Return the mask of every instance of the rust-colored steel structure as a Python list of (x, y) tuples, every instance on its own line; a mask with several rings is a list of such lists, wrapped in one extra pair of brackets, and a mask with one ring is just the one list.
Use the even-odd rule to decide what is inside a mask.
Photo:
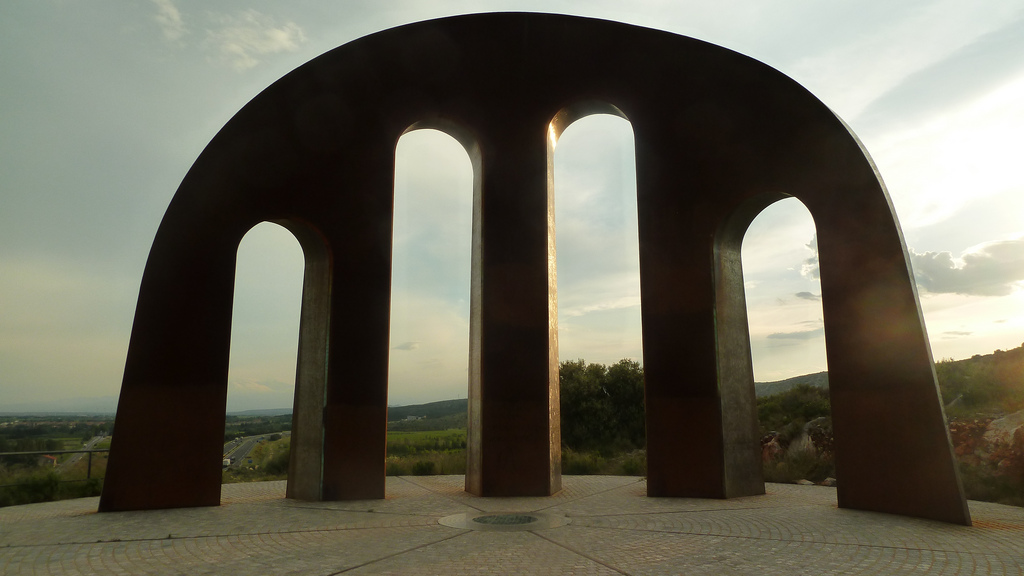
[[(635, 138), (650, 496), (722, 498), (763, 493), (740, 253), (745, 228), (762, 209), (782, 197), (797, 197), (813, 215), (817, 233), (841, 506), (970, 524), (956, 469), (906, 250), (887, 192), (865, 150), (841, 119), (792, 79), (746, 56), (695, 39), (612, 22), (557, 15), (507, 13), (453, 17), (395, 28), (346, 44), (299, 67), (254, 98), (211, 141), (180, 185), (158, 230), (142, 281), (100, 509), (104, 511), (218, 505), (235, 257), (240, 238), (262, 220), (280, 223), (297, 235), (306, 259), (288, 495), (310, 501), (384, 497), (394, 150), (402, 133), (430, 127), (450, 133), (468, 149), (475, 171), (470, 369), (470, 443), (466, 490), (482, 496), (550, 495), (561, 489), (552, 167), (552, 145), (566, 125), (590, 113), (612, 113), (629, 119)], [(174, 429), (177, 440), (154, 451), (149, 444)]]

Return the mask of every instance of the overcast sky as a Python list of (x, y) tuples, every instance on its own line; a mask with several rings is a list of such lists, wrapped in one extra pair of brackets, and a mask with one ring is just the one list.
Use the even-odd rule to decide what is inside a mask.
[[(842, 117), (866, 144), (887, 184), (911, 254), (934, 356), (957, 359), (1021, 345), (1024, 332), (1024, 0), (976, 3), (959, 0), (830, 2), (785, 0), (681, 1), (677, 0), (498, 2), (386, 0), (311, 2), (9, 0), (0, 4), (0, 411), (61, 399), (117, 396), (141, 277), (159, 221), (182, 177), (218, 129), (250, 99), (279, 77), (325, 51), (375, 31), (430, 18), (480, 11), (544, 11), (606, 18), (688, 35), (744, 53), (794, 77)], [(456, 142), (439, 132), (411, 132), (398, 144), (390, 402), (395, 405), (466, 396), (471, 185), (470, 161)], [(632, 136), (626, 120), (595, 115), (568, 128), (555, 150), (560, 357), (607, 363), (641, 356)], [(826, 369), (813, 223), (799, 201), (787, 200), (765, 209), (744, 238), (744, 266), (756, 380), (773, 380)], [(302, 260), (298, 243), (280, 228), (263, 223), (239, 247), (228, 408), (288, 407), (293, 387)]]

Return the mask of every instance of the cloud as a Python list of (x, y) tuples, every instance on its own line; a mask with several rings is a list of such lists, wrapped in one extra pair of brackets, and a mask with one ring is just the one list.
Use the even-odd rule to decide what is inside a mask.
[(398, 350), (409, 351), (419, 348), (420, 342), (416, 341), (407, 341), (393, 347), (394, 350)]
[(911, 258), (917, 283), (923, 289), (931, 293), (953, 293), (963, 295), (992, 296), (1004, 296), (1012, 293), (1024, 284), (1024, 238), (985, 243), (970, 249), (956, 259), (949, 251), (917, 253), (911, 250)]
[(187, 32), (180, 12), (174, 4), (172, 0), (152, 0), (157, 8), (157, 14), (154, 18), (160, 27), (165, 38), (170, 41), (175, 42), (181, 39)]
[(973, 334), (973, 332), (967, 331), (946, 331), (941, 334), (944, 339), (949, 339), (969, 336)]
[(218, 58), (226, 62), (240, 72), (258, 65), (263, 57), (283, 52), (297, 51), (307, 40), (302, 28), (290, 21), (278, 25), (272, 17), (250, 9), (236, 16), (226, 15), (218, 15), (214, 17), (220, 27), (208, 30), (206, 42), (216, 53)]
[[(583, 316), (589, 313), (632, 308), (640, 306), (640, 300), (639, 295), (624, 295), (626, 296), (613, 297), (602, 301), (592, 302), (571, 307), (565, 306), (560, 306), (559, 315), (567, 318)], [(587, 295), (593, 297), (593, 293)]]
[(248, 379), (233, 379), (231, 382), (231, 390), (243, 393), (255, 393), (260, 394), (273, 393), (277, 393), (284, 389), (291, 390), (295, 385), (272, 379), (264, 379), (259, 381)]
[(811, 251), (812, 256), (804, 260), (801, 265), (800, 272), (801, 276), (808, 279), (820, 279), (820, 275), (816, 237), (816, 233), (810, 241), (805, 245), (807, 249)]
[(801, 340), (810, 340), (822, 337), (824, 333), (823, 328), (818, 328), (810, 330), (784, 333), (772, 333), (767, 336), (768, 339)]
[(815, 294), (805, 291), (794, 294), (795, 297), (800, 299), (812, 301), (820, 301), (821, 298), (820, 295)]
[[(907, 75), (866, 107), (858, 121), (880, 124), (912, 123), (978, 98), (1019, 72), (1019, 55), (1024, 48), (1024, 13), (1019, 13), (1000, 27), (976, 37), (953, 52)], [(970, 78), (970, 82), (964, 82), (962, 78)]]
[(292, 408), (294, 401), (294, 384), (271, 378), (258, 379), (246, 378), (230, 378), (229, 383), (229, 390), (227, 400), (227, 410), (230, 412), (256, 409), (279, 408)]

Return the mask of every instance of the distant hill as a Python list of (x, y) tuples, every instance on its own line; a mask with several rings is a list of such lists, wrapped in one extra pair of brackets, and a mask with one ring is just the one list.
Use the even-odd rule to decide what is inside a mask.
[(446, 400), (417, 405), (389, 407), (387, 417), (389, 422), (404, 420), (411, 416), (430, 419), (459, 414), (467, 412), (468, 406), (468, 399), (458, 399), (456, 400)]
[[(974, 356), (963, 360), (944, 359), (936, 362), (936, 369), (944, 402), (947, 406), (953, 403), (974, 410), (987, 410), (994, 413), (1017, 410), (1024, 406), (1024, 345), (1018, 348), (996, 351), (991, 354)], [(113, 415), (116, 409), (116, 396), (11, 404), (0, 406), (0, 415)], [(464, 425), (468, 404), (468, 399), (454, 399), (415, 405), (388, 407), (388, 420), (392, 425), (401, 421), (404, 429), (409, 416), (418, 417), (426, 426), (459, 427)], [(800, 384), (807, 384), (814, 387), (828, 389), (828, 373), (824, 371), (771, 382), (755, 382), (755, 391), (758, 398), (785, 392)], [(277, 416), (292, 413), (292, 408), (276, 408), (228, 412), (234, 416)]]
[(802, 375), (778, 381), (755, 383), (755, 391), (757, 397), (762, 397), (769, 396), (785, 392), (801, 384), (805, 384), (819, 388), (828, 389), (828, 375), (827, 371), (817, 373)]
[(976, 355), (964, 360), (945, 359), (935, 363), (935, 368), (948, 416), (975, 417), (983, 415), (995, 416), (1024, 409), (1024, 345), (1008, 350), (996, 350), (992, 354)]
[(105, 397), (77, 398), (8, 404), (0, 407), (0, 415), (111, 415), (115, 413), (118, 400), (117, 396), (107, 396)]
[(273, 409), (257, 409), (237, 411), (231, 411), (227, 412), (227, 415), (232, 416), (246, 417), (263, 416), (278, 416), (291, 414), (294, 410), (291, 408), (275, 408)]

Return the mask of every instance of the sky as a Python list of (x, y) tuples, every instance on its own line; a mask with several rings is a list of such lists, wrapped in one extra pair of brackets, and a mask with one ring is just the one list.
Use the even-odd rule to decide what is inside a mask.
[[(1022, 345), (1024, 327), (1024, 0), (972, 3), (953, 0), (822, 2), (818, 0), (622, 1), (588, 0), (500, 1), (436, 0), (246, 2), (166, 0), (12, 0), (0, 3), (0, 411), (114, 402), (119, 390), (143, 268), (160, 219), (183, 176), (212, 137), (247, 102), (279, 77), (327, 50), (377, 31), (430, 18), (475, 12), (542, 11), (610, 19), (694, 37), (746, 54), (796, 79), (845, 120), (868, 149), (887, 185), (908, 246), (934, 357), (958, 359)], [(389, 404), (398, 405), (467, 396), (471, 168), (464, 149), (439, 132), (416, 131), (397, 144)], [(633, 137), (627, 120), (593, 115), (567, 128), (554, 152), (560, 358), (605, 363), (641, 358)], [(743, 261), (755, 379), (769, 381), (826, 369), (813, 220), (798, 200), (784, 200), (764, 210), (744, 238)], [(229, 410), (291, 406), (303, 260), (296, 240), (276, 225), (260, 224), (246, 236), (239, 248), (228, 399)]]

